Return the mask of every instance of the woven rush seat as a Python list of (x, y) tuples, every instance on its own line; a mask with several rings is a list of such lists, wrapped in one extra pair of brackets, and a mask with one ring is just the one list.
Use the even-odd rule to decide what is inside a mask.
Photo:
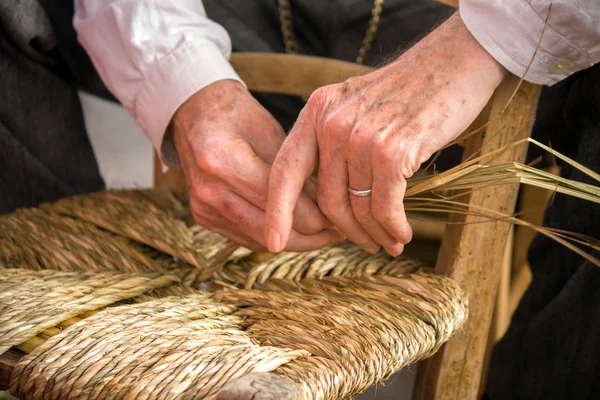
[(69, 198), (34, 209), (24, 209), (0, 217), (0, 354), (20, 349), (24, 354), (13, 368), (8, 384), (11, 393), (23, 399), (101, 399), (242, 398), (247, 387), (252, 387), (257, 398), (342, 399), (381, 383), (404, 367), (432, 355), (464, 323), (467, 315), (467, 294), (450, 278), (436, 274), (421, 262), (402, 257), (392, 258), (383, 253), (369, 255), (348, 242), (307, 253), (282, 253), (266, 258), (245, 249), (234, 249), (226, 239), (191, 224), (189, 210), (173, 196), (160, 191), (111, 191)]

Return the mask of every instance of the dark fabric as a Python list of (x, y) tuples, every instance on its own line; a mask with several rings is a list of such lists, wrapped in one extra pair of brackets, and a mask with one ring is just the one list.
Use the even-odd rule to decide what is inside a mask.
[(57, 72), (61, 62), (56, 50), (53, 30), (38, 3), (30, 0), (16, 1), (11, 0), (0, 6), (0, 150), (0, 213), (8, 212), (22, 206), (32, 206), (42, 202), (77, 193), (101, 190), (104, 186), (85, 128), (80, 104), (76, 89), (65, 81)]
[(112, 101), (117, 101), (114, 97), (108, 90), (103, 83), (86, 52), (77, 40), (77, 36), (72, 23), (74, 12), (74, 1), (67, 0), (37, 0), (43, 8), (53, 28), (54, 33), (57, 39), (56, 42), (55, 51), (60, 58), (59, 73), (68, 82), (80, 89)]
[[(533, 279), (518, 308), (506, 334), (493, 351), (486, 392), (488, 399), (600, 399), (600, 269), (569, 250), (544, 236), (538, 235), (530, 248), (529, 257)], [(545, 88), (535, 128), (536, 134), (558, 139), (552, 142), (554, 147), (595, 171), (600, 173), (600, 65), (579, 73), (553, 87)], [(600, 205), (558, 194), (545, 214), (545, 226), (581, 233), (600, 239)], [(565, 167), (564, 177), (592, 183), (591, 179), (574, 168)], [(597, 251), (595, 257), (600, 257)]]
[[(303, 0), (291, 0), (294, 31), (298, 44), (298, 53), (306, 55), (312, 55), (339, 59), (349, 61), (355, 61), (367, 29), (373, 4), (371, 0), (331, 0), (325, 1)], [(431, 0), (385, 0), (378, 31), (372, 48), (367, 55), (365, 65), (377, 66), (395, 57), (451, 15), (453, 9)], [(203, 0), (208, 16), (223, 26), (230, 34), (234, 51), (260, 52), (284, 52), (284, 46), (278, 14), (277, 0), (256, 1), (243, 3), (238, 0)], [(291, 127), (304, 103), (299, 97), (265, 94), (256, 94), (257, 99), (277, 118), (287, 132)]]

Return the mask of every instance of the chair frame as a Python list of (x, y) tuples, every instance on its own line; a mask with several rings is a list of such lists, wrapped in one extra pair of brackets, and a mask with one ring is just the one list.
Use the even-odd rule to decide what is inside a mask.
[[(477, 217), (465, 215), (453, 215), (444, 233), (435, 271), (453, 277), (467, 290), (471, 306), (469, 317), (461, 332), (457, 332), (432, 358), (419, 363), (414, 400), (442, 399), (449, 400), (477, 399), (486, 364), (493, 314), (511, 227), (508, 222), (500, 221), (476, 223)], [(307, 96), (321, 86), (341, 82), (348, 78), (370, 72), (370, 68), (356, 64), (316, 57), (278, 54), (236, 53), (231, 56), (231, 63), (251, 91)], [(485, 155), (516, 141), (530, 136), (541, 87), (524, 82), (516, 76), (509, 76), (499, 86), (487, 105), (467, 132), (485, 126), (485, 130), (466, 139), (464, 157), (468, 157), (475, 152)], [(483, 207), (491, 212), (514, 213), (519, 185), (493, 186), (470, 193), (462, 200), (472, 208)], [(171, 168), (165, 173), (156, 157), (155, 172), (155, 186), (186, 195), (185, 181), (180, 168)], [(491, 165), (514, 161), (523, 162), (526, 154), (527, 144), (509, 147), (486, 162)], [(246, 398), (252, 394), (238, 386), (235, 399)], [(262, 375), (261, 384), (269, 391)], [(250, 390), (253, 384), (244, 383)], [(292, 76), (287, 71), (295, 71)]]

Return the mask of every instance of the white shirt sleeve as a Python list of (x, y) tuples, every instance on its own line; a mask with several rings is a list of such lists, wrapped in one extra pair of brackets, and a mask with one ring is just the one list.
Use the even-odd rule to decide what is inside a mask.
[[(472, 34), (493, 57), (513, 74), (523, 76), (539, 42), (540, 46), (525, 79), (536, 84), (551, 85), (580, 70), (587, 68), (600, 61), (600, 0), (460, 0), (460, 14), (463, 21)], [(551, 2), (552, 6), (545, 31), (541, 43), (540, 39)]]
[(171, 140), (163, 140), (166, 129), (175, 111), (194, 93), (213, 82), (222, 79), (234, 79), (242, 82), (228, 61), (231, 51), (231, 40), (224, 28), (207, 18), (205, 10), (200, 0), (75, 0), (75, 14), (73, 23), (78, 35), (78, 39), (87, 52), (107, 87), (131, 114), (146, 133), (166, 164), (177, 163), (177, 155)]

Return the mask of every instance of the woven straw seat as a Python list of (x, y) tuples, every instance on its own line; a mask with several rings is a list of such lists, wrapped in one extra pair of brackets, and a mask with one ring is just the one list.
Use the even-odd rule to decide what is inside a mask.
[(243, 249), (234, 251), (223, 237), (188, 224), (190, 211), (173, 196), (160, 191), (113, 191), (73, 197), (32, 209), (24, 209), (0, 218), (0, 353), (15, 352), (14, 346), (25, 353), (10, 374), (10, 392), (23, 399), (200, 398), (234, 399), (240, 386), (250, 383), (256, 387), (266, 381), (281, 398), (342, 399), (384, 381), (405, 366), (432, 355), (467, 319), (467, 296), (451, 278), (437, 274), (418, 261), (400, 257), (394, 259), (382, 253), (371, 256), (348, 242), (308, 253), (282, 253), (266, 259)]

